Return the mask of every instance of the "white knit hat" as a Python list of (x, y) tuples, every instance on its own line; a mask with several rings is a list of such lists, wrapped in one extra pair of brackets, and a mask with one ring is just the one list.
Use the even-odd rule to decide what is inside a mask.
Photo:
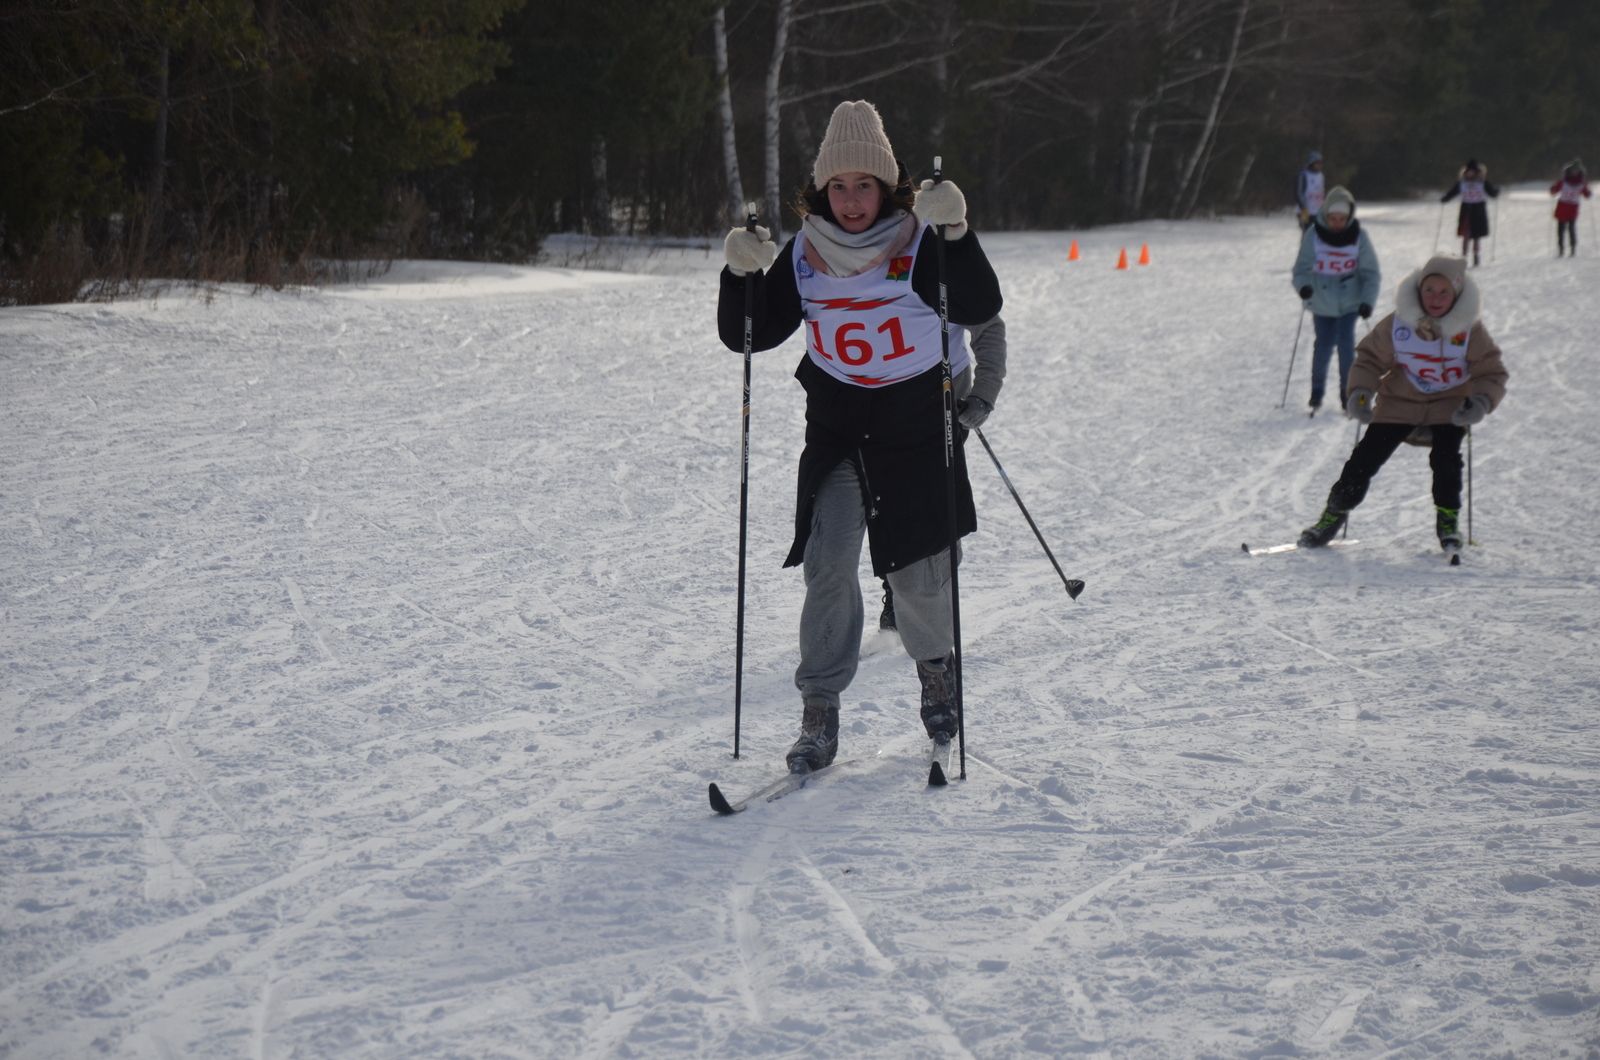
[(1446, 255), (1436, 255), (1428, 260), (1420, 271), (1417, 281), (1420, 289), (1421, 281), (1432, 275), (1438, 275), (1450, 282), (1455, 292), (1459, 294), (1465, 285), (1467, 264), (1465, 258)]
[(898, 165), (878, 111), (870, 102), (859, 100), (840, 103), (833, 112), (813, 166), (813, 182), (818, 189), (823, 188), (829, 179), (842, 173), (865, 172), (877, 178), (892, 188), (898, 183)]

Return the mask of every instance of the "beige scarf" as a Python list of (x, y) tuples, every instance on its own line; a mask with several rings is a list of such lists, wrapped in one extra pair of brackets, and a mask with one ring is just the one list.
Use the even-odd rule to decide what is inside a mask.
[(902, 252), (912, 241), (922, 228), (914, 215), (897, 209), (891, 216), (881, 219), (865, 231), (853, 234), (845, 231), (836, 224), (816, 215), (808, 215), (803, 222), (806, 260), (821, 273), (837, 277), (855, 276), (872, 270)]

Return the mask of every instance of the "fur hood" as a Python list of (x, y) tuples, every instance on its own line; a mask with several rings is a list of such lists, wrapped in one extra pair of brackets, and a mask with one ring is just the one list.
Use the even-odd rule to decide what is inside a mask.
[(1428, 318), (1422, 308), (1420, 297), (1420, 284), (1427, 275), (1438, 273), (1451, 278), (1450, 266), (1460, 268), (1461, 285), (1456, 301), (1448, 313), (1437, 321), (1436, 333), (1441, 337), (1450, 336), (1469, 331), (1479, 320), (1481, 308), (1481, 297), (1474, 279), (1466, 274), (1461, 259), (1435, 258), (1403, 279), (1395, 293), (1395, 316), (1399, 321), (1415, 330)]

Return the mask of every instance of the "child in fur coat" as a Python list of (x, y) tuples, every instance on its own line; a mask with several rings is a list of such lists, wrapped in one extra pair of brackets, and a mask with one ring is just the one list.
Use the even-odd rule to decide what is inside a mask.
[(1299, 537), (1302, 548), (1325, 546), (1345, 524), (1349, 512), (1362, 502), (1372, 479), (1415, 427), (1431, 427), (1432, 496), (1436, 510), (1436, 533), (1442, 548), (1454, 552), (1463, 544), (1458, 522), (1462, 482), (1461, 443), (1468, 429), (1497, 408), (1504, 395), (1508, 376), (1499, 349), (1480, 319), (1480, 293), (1461, 258), (1436, 256), (1403, 280), (1396, 293), (1396, 309), (1376, 324), (1358, 346), (1347, 405), (1347, 414), (1370, 426), (1356, 446), (1329, 494), (1323, 515)]

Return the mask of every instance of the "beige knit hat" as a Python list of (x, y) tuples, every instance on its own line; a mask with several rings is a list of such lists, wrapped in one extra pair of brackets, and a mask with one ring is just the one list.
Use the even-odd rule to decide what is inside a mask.
[(840, 103), (833, 112), (813, 166), (813, 182), (818, 189), (823, 188), (832, 177), (849, 172), (865, 172), (877, 178), (893, 189), (898, 180), (898, 165), (878, 111), (870, 102), (859, 100)]
[(1466, 259), (1445, 255), (1438, 255), (1429, 259), (1420, 271), (1417, 282), (1420, 288), (1421, 281), (1430, 275), (1439, 275), (1451, 283), (1454, 290), (1459, 294), (1463, 289), (1466, 277)]

